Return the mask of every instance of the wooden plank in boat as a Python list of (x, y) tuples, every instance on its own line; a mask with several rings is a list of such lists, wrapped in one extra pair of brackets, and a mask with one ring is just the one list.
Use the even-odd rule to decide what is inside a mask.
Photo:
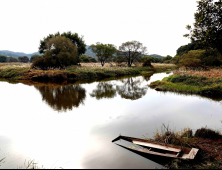
[(135, 141), (131, 141), (135, 144), (136, 144), (149, 147), (158, 149), (170, 151), (179, 153), (180, 151), (181, 153), (181, 149), (178, 149), (170, 147), (159, 145), (146, 142)]
[(153, 155), (162, 156), (172, 158), (177, 158), (178, 156), (178, 154), (176, 155), (165, 153), (161, 153), (148, 150), (141, 149), (137, 149), (129, 148), (119, 144), (115, 144), (119, 146), (120, 146), (129, 150), (140, 152), (141, 152)]
[(200, 149), (192, 148), (189, 154), (184, 154), (182, 157), (182, 159), (194, 159), (196, 155), (199, 150)]

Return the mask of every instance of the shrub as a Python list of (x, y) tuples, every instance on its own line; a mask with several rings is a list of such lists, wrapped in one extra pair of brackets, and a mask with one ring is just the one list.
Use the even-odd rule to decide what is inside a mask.
[(210, 129), (204, 128), (200, 128), (202, 129), (198, 129), (195, 134), (195, 137), (207, 138), (212, 139), (220, 139), (221, 137), (222, 136), (218, 133)]
[(157, 57), (147, 56), (143, 56), (140, 60), (140, 62), (144, 62), (148, 59), (149, 60), (153, 63), (161, 63), (162, 61), (162, 59)]
[(98, 61), (94, 58), (89, 56), (88, 59), (89, 57), (90, 62), (96, 63)]
[(201, 58), (204, 58), (205, 52), (205, 50), (194, 50), (190, 51), (187, 53), (183, 55), (182, 56), (180, 62), (179, 60), (179, 64), (180, 66), (191, 67), (200, 67), (202, 65)]
[(19, 56), (18, 58), (19, 62), (26, 63), (30, 62), (29, 61), (29, 58), (26, 56)]
[(6, 62), (6, 58), (8, 57), (0, 55), (0, 63), (5, 63)]
[(150, 60), (147, 59), (143, 64), (143, 67), (149, 67), (147, 66), (152, 67)]
[(216, 50), (215, 50), (212, 49), (207, 51), (203, 50), (194, 50), (187, 52), (189, 53), (183, 54), (181, 57), (181, 61), (180, 59), (179, 64), (180, 66), (191, 67), (196, 67), (213, 66), (220, 66), (222, 63), (222, 55)]
[(88, 56), (84, 54), (79, 57), (80, 61), (80, 62), (85, 63), (91, 62), (90, 61), (90, 60)]

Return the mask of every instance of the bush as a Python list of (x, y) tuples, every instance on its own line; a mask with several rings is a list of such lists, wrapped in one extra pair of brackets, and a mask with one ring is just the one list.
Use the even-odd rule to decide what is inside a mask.
[(187, 52), (189, 53), (183, 54), (181, 57), (181, 61), (180, 59), (179, 64), (180, 66), (191, 67), (197, 67), (214, 66), (218, 66), (222, 65), (222, 55), (216, 50), (212, 50), (212, 49), (207, 51), (203, 50), (194, 50)]
[(200, 67), (202, 65), (201, 58), (204, 58), (205, 52), (205, 50), (194, 50), (190, 51), (187, 53), (183, 55), (182, 56), (180, 62), (179, 60), (179, 64), (180, 66), (191, 67)]
[(26, 56), (19, 56), (18, 58), (19, 62), (26, 63), (30, 62), (29, 61), (29, 58)]
[(161, 63), (162, 61), (162, 59), (157, 57), (147, 56), (143, 56), (140, 60), (140, 62), (144, 62), (148, 59), (149, 60), (153, 63)]
[(85, 63), (91, 62), (90, 61), (90, 60), (88, 56), (84, 54), (79, 57), (80, 61), (80, 62)]
[(57, 36), (48, 40), (46, 43), (47, 48), (44, 55), (43, 54), (43, 58), (39, 58), (34, 61), (31, 67), (32, 68), (36, 68), (45, 70), (48, 69), (52, 69), (56, 68), (61, 69), (65, 68), (67, 66), (73, 65), (77, 65), (78, 61), (78, 59), (77, 54), (78, 56), (77, 48), (69, 39), (64, 37), (58, 36)]
[(143, 67), (152, 67), (150, 60), (147, 59), (143, 64)]
[(218, 133), (210, 129), (204, 128), (200, 128), (202, 129), (198, 129), (195, 134), (195, 137), (207, 138), (212, 139), (220, 139), (221, 137), (222, 136)]
[(6, 58), (8, 57), (0, 55), (0, 63), (5, 63), (6, 62)]
[(96, 59), (92, 57), (88, 57), (90, 61), (91, 62), (96, 63), (98, 61)]

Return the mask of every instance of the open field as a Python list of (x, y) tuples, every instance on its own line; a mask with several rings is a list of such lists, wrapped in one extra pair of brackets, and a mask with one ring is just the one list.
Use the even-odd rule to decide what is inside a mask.
[(114, 63), (109, 63), (102, 67), (100, 63), (81, 63), (81, 67), (77, 66), (70, 66), (63, 70), (54, 69), (50, 70), (40, 70), (32, 69), (30, 68), (31, 64), (27, 63), (1, 63), (0, 66), (0, 78), (12, 79), (19, 80), (37, 80), (35, 81), (42, 80), (57, 79), (61, 80), (72, 79), (78, 79), (76, 80), (82, 79), (105, 78), (114, 77), (118, 77), (130, 75), (144, 75), (151, 74), (155, 72), (167, 71), (172, 70), (176, 68), (176, 66), (171, 64), (153, 64), (153, 67), (143, 67), (139, 65), (130, 67), (122, 66), (122, 67), (114, 65), (116, 64)]

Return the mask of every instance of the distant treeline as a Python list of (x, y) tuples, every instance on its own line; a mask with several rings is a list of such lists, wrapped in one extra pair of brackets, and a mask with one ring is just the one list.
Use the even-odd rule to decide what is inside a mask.
[(35, 59), (43, 57), (41, 55), (35, 54), (33, 55), (32, 55), (30, 59), (26, 56), (19, 56), (18, 58), (9, 56), (0, 55), (0, 63), (4, 63), (19, 62), (26, 63), (33, 62)]

